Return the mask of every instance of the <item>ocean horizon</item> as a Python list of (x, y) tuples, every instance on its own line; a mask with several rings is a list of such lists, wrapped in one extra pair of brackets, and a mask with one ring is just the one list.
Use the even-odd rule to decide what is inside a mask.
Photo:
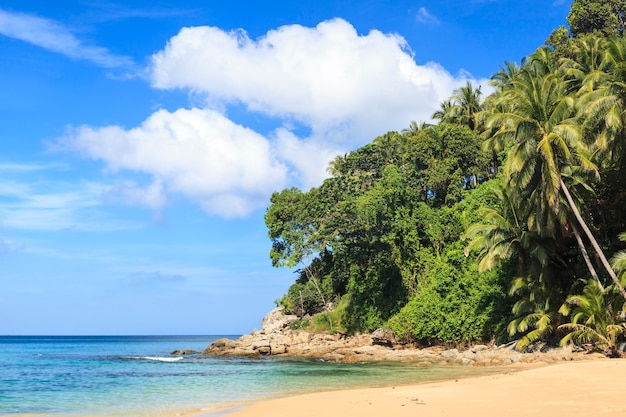
[(200, 352), (214, 341), (223, 337), (236, 338), (240, 335), (210, 335), (198, 336), (168, 335), (153, 336), (0, 336), (0, 416), (27, 417), (60, 416), (71, 415), (76, 417), (97, 415), (101, 417), (160, 416), (174, 416), (180, 413), (209, 412), (225, 407), (242, 405), (265, 399), (316, 391), (426, 382), (488, 373), (489, 369), (457, 366), (436, 366), (428, 367), (396, 363), (358, 363), (354, 364), (332, 363), (314, 359), (275, 357), (212, 357), (199, 354), (171, 355), (172, 350), (190, 349)]

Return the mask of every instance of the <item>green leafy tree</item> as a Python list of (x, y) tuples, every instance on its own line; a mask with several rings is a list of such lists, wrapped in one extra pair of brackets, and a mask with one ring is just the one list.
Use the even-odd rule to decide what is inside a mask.
[(582, 34), (593, 33), (597, 33), (606, 36), (615, 36), (623, 34), (626, 23), (625, 19), (626, 7), (626, 1), (622, 0), (574, 0), (567, 18), (568, 23), (573, 36), (576, 37)]
[(475, 130), (477, 126), (477, 114), (482, 110), (481, 97), (481, 87), (474, 88), (472, 84), (468, 81), (465, 86), (458, 88), (453, 91), (453, 95), (450, 100), (442, 102), (440, 110), (433, 114), (433, 118), (441, 120), (444, 123), (449, 123), (467, 126), (471, 130)]

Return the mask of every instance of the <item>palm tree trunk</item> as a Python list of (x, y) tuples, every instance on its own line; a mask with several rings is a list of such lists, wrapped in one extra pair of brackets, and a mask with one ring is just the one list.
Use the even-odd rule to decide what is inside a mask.
[(562, 178), (561, 177), (560, 182), (561, 187), (572, 210), (575, 216), (591, 243), (594, 249), (611, 278), (620, 292), (624, 299), (626, 299), (626, 292), (615, 274), (604, 254), (590, 230), (584, 221), (578, 209), (573, 200), (569, 191)]
[(597, 274), (593, 265), (590, 260), (589, 256), (578, 230), (574, 224), (570, 223), (575, 237), (586, 264), (592, 276), (596, 281), (602, 291), (604, 291), (604, 288)]

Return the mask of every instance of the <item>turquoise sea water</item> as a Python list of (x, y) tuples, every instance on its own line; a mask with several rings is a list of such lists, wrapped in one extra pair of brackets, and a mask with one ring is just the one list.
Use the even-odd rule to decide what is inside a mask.
[(420, 382), (452, 378), (487, 372), (484, 368), (458, 367), (420, 367), (403, 364), (338, 364), (319, 361), (278, 358), (242, 358), (206, 357), (201, 355), (177, 356), (169, 354), (174, 349), (192, 349), (201, 351), (213, 341), (224, 336), (28, 336), (0, 336), (0, 416), (150, 416), (174, 416), (183, 411), (209, 410), (226, 405), (235, 405), (265, 398), (322, 390)]

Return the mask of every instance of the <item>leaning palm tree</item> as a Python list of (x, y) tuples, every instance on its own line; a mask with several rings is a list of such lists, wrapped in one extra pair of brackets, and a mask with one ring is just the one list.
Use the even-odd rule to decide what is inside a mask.
[(590, 229), (583, 218), (567, 183), (569, 174), (576, 172), (578, 176), (587, 175), (598, 179), (598, 168), (590, 161), (590, 153), (582, 139), (583, 127), (578, 117), (575, 98), (567, 93), (567, 83), (550, 66), (546, 50), (540, 49), (536, 55), (530, 57), (526, 64), (501, 95), (500, 104), (505, 111), (491, 115), (491, 123), (504, 127), (497, 133), (507, 137), (513, 144), (508, 154), (504, 171), (508, 184), (518, 196), (519, 201), (528, 200), (535, 208), (532, 216), (528, 218), (529, 225), (541, 235), (554, 237), (560, 232), (571, 229), (572, 214), (582, 228), (602, 263), (625, 299), (626, 294)]

